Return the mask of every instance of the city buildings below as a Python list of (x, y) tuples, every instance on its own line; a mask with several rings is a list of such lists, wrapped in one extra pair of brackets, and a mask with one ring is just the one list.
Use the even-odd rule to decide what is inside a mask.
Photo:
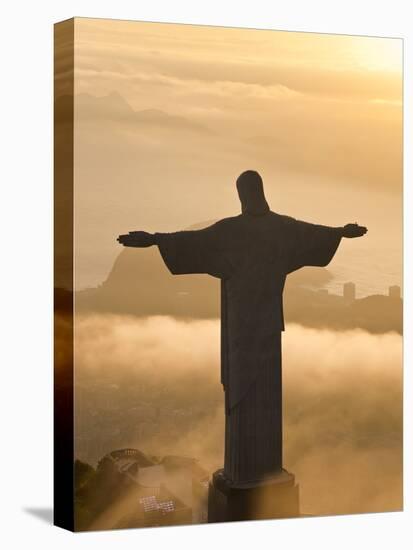
[[(133, 526), (149, 527), (175, 525), (183, 525), (192, 523), (192, 509), (182, 502), (165, 487), (161, 486), (158, 492), (152, 495), (140, 497), (138, 507), (135, 516), (136, 520)], [(133, 517), (131, 519), (133, 524)]]
[(400, 286), (396, 285), (392, 286), (390, 286), (388, 290), (388, 295), (390, 298), (399, 299), (401, 298), (401, 290)]
[(350, 304), (351, 303), (356, 299), (356, 285), (352, 282), (348, 282), (343, 285), (343, 297), (346, 302)]
[[(208, 472), (202, 468), (196, 459), (184, 456), (170, 455), (155, 459), (146, 455), (137, 449), (125, 448), (108, 453), (99, 461), (94, 477), (88, 487), (83, 485), (78, 495), (78, 502), (82, 502), (83, 509), (87, 509), (91, 522), (79, 516), (82, 521), (78, 526), (82, 529), (148, 527), (166, 525), (180, 525), (207, 522)], [(110, 517), (104, 525), (99, 522), (99, 517)]]

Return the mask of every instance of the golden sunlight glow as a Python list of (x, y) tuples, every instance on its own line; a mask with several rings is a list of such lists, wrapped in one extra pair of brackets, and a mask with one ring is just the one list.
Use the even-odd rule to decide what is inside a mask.
[(403, 39), (391, 38), (354, 37), (353, 42), (353, 52), (356, 63), (366, 69), (375, 71), (396, 72), (402, 72), (403, 58)]

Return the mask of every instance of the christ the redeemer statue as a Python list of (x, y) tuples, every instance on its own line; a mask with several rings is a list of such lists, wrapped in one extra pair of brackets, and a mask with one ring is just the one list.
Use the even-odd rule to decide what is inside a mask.
[(236, 183), (242, 209), (241, 215), (223, 219), (204, 229), (199, 230), (149, 234), (143, 231), (134, 231), (118, 237), (118, 241), (125, 246), (138, 247), (158, 246), (164, 262), (172, 274), (208, 274), (221, 280), (221, 379), (225, 393), (225, 453), (224, 476), (234, 488), (241, 488), (270, 478), (282, 472), (282, 399), (281, 334), (284, 329), (282, 298), (285, 281), (288, 274), (305, 266), (326, 266), (334, 256), (342, 237), (361, 237), (368, 230), (356, 224), (349, 224), (343, 227), (331, 227), (304, 222), (270, 211), (264, 195), (262, 179), (257, 172), (249, 170), (239, 176)]

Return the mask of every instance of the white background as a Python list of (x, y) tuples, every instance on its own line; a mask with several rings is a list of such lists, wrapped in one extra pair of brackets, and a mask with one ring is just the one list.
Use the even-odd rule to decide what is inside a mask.
[[(408, 523), (412, 521), (411, 466), (412, 462), (411, 395), (412, 328), (411, 315), (406, 315), (405, 335), (405, 513), (400, 513), (238, 523), (234, 525), (216, 525), (73, 534), (51, 526), (52, 488), (52, 74), (52, 23), (74, 16), (102, 17), (157, 21), (404, 37), (405, 43), (405, 249), (411, 248), (411, 223), (407, 223), (411, 207), (411, 118), (412, 19), (409, 15), (410, 1), (291, 0), (241, 3), (241, 0), (201, 1), (154, 0), (145, 2), (114, 0), (110, 2), (101, 0), (24, 2), (16, 0), (2, 5), (0, 86), (1, 170), (1, 292), (0, 310), (1, 396), (0, 539), (3, 548), (93, 548), (162, 548), (208, 548), (212, 545), (229, 545), (233, 548), (267, 547), (332, 549), (387, 548), (403, 549), (411, 547), (413, 535)], [(411, 257), (405, 257), (405, 312), (411, 308)]]

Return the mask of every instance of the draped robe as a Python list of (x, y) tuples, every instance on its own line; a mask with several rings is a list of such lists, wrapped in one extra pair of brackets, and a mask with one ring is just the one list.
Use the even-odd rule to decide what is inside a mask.
[(232, 485), (241, 487), (262, 480), (282, 470), (282, 400), (281, 367), (281, 334), (284, 328), (282, 295), (287, 274), (304, 266), (325, 266), (331, 261), (342, 238), (335, 228), (304, 222), (269, 211), (266, 215), (256, 216), (246, 214), (224, 219), (204, 229), (171, 233), (156, 233), (156, 241), (165, 264), (173, 275), (204, 273), (221, 279), (221, 380), (225, 393), (225, 456), (224, 473)]

